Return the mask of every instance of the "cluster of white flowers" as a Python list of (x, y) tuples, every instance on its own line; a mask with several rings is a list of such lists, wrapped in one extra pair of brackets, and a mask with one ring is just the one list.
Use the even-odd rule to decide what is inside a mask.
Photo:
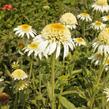
[[(33, 39), (33, 40), (30, 44), (26, 45), (26, 46), (23, 50), (28, 53), (28, 57), (29, 56), (32, 54), (34, 54), (34, 56), (38, 56), (41, 60), (42, 56), (49, 57), (47, 56), (52, 55), (50, 54), (56, 53), (56, 58), (58, 58), (61, 53), (61, 48), (64, 48), (63, 57), (64, 58), (68, 55), (69, 51), (70, 50), (74, 50), (74, 47), (77, 45), (86, 45), (86, 42), (81, 38), (71, 38), (71, 33), (69, 29), (76, 29), (76, 28), (78, 24), (77, 20), (74, 14), (70, 13), (64, 13), (60, 18), (60, 23), (54, 23), (46, 25), (41, 32), (41, 34), (39, 35), (37, 35), (35, 30), (31, 26), (27, 24), (23, 24), (14, 29), (15, 33), (18, 37), (22, 37), (27, 36), (28, 40), (31, 36)], [(108, 12), (109, 10), (109, 6), (107, 2), (107, 0), (96, 0), (92, 7), (94, 11), (98, 11), (103, 13), (104, 12)], [(83, 21), (87, 22), (91, 22), (93, 21), (91, 15), (86, 12), (84, 12), (78, 15), (77, 14), (77, 18)], [(100, 30), (102, 31), (106, 26), (106, 24), (105, 24), (100, 21), (96, 21), (92, 23), (90, 27), (96, 30)], [(103, 51), (108, 52), (108, 47), (107, 45), (103, 45), (99, 46), (100, 44), (98, 41), (93, 44), (93, 46), (94, 46), (99, 48), (99, 50)], [(103, 16), (102, 19), (103, 21), (107, 21), (109, 20), (109, 16)]]
[[(83, 23), (90, 24), (90, 28), (100, 31), (99, 35), (98, 36), (93, 43), (93, 50), (95, 54), (94, 54), (90, 57), (89, 58), (93, 64), (94, 63), (96, 65), (100, 65), (102, 62), (103, 58), (108, 56), (109, 54), (109, 28), (107, 28), (105, 23), (103, 22), (109, 21), (109, 15), (101, 17), (102, 21), (99, 20), (93, 21), (93, 17), (91, 17), (89, 13), (85, 12), (78, 14), (76, 19), (75, 15), (71, 13), (67, 13), (63, 14), (60, 18), (59, 23), (52, 23), (47, 25), (42, 29), (41, 34), (37, 35), (35, 30), (31, 26), (27, 24), (23, 24), (15, 28), (14, 27), (15, 34), (19, 37), (25, 37), (25, 35), (28, 39), (33, 38), (31, 43), (27, 45), (23, 49), (24, 53), (27, 53), (28, 56), (32, 55), (36, 57), (37, 56), (41, 59), (44, 55), (44, 57), (48, 58), (49, 55), (55, 54), (56, 59), (61, 55), (59, 54), (63, 54), (63, 58), (67, 57), (69, 53), (70, 49), (72, 52), (76, 46), (80, 46), (81, 45), (86, 46), (86, 42), (82, 37), (72, 38), (71, 31), (71, 30), (76, 29), (79, 23), (78, 23), (77, 19), (81, 21), (83, 21)], [(94, 4), (92, 5), (93, 11), (104, 13), (103, 12), (107, 13), (109, 10), (109, 6), (107, 0), (96, 0)], [(12, 78), (14, 78), (14, 80), (23, 80), (27, 78), (28, 77), (25, 72), (20, 69), (16, 69), (12, 74)], [(108, 70), (109, 68), (109, 59), (108, 57), (105, 63), (105, 70)], [(109, 101), (109, 89), (105, 89), (103, 93), (107, 94), (107, 101)], [(25, 84), (23, 83), (19, 90), (21, 90), (28, 85), (25, 82)], [(62, 50), (63, 52), (61, 53)]]
[(103, 61), (104, 60), (107, 62), (104, 62), (104, 67), (106, 72), (107, 71), (109, 70), (109, 28), (106, 28), (100, 32), (98, 36), (94, 41), (92, 45), (93, 49), (93, 52), (96, 54), (94, 54), (90, 57), (88, 58), (92, 60), (90, 61), (96, 65), (100, 65)]
[(107, 0), (96, 0), (94, 4), (93, 3), (92, 7), (94, 11), (98, 11), (103, 13), (104, 12), (108, 12), (109, 10), (109, 6)]
[[(90, 27), (95, 30), (99, 31), (100, 29), (100, 31), (104, 29), (106, 26), (106, 24), (102, 23), (104, 22), (99, 21), (96, 20), (96, 21), (90, 24)], [(80, 14), (76, 17), (82, 21), (87, 22), (92, 22), (92, 18), (91, 17), (87, 12), (84, 12)], [(103, 21), (105, 20), (106, 22), (107, 19), (103, 17), (102, 16)], [(107, 17), (107, 16), (106, 15), (106, 17)]]
[(84, 39), (82, 38), (73, 38), (71, 37), (71, 33), (69, 29), (75, 29), (78, 24), (77, 21), (76, 17), (71, 13), (66, 13), (60, 17), (60, 23), (52, 23), (45, 26), (42, 30), (40, 35), (36, 35), (36, 33), (34, 29), (33, 30), (31, 25), (25, 24), (21, 25), (14, 29), (16, 35), (23, 37), (26, 35), (28, 39), (29, 38), (32, 37), (33, 39), (31, 43), (27, 45), (23, 49), (25, 54), (26, 52), (28, 56), (34, 54), (35, 58), (37, 55), (41, 60), (42, 56), (44, 56), (47, 58), (50, 54), (51, 55), (55, 53), (56, 57), (56, 60), (60, 55), (62, 50), (60, 49), (63, 48), (64, 48), (63, 54), (63, 58), (65, 58), (68, 54), (70, 50), (73, 51), (76, 44), (77, 45), (86, 45), (86, 43)]
[(15, 85), (15, 89), (19, 90), (20, 91), (26, 89), (28, 85), (27, 81), (25, 81), (28, 77), (28, 75), (21, 69), (17, 69), (15, 70), (11, 73), (11, 77), (15, 80), (13, 81), (17, 81)]

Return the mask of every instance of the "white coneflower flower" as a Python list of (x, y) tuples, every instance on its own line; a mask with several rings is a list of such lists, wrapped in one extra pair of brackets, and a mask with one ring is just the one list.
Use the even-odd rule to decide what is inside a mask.
[(106, 26), (106, 24), (103, 24), (103, 23), (99, 21), (95, 21), (95, 22), (91, 24), (91, 28), (92, 28), (96, 30), (103, 30)]
[(100, 53), (98, 52), (92, 55), (92, 56), (87, 59), (90, 59), (92, 64), (93, 62), (96, 67), (96, 65), (100, 65), (103, 59), (103, 55)]
[(103, 13), (104, 12), (108, 12), (109, 10), (109, 6), (107, 0), (96, 0), (94, 4), (93, 3), (92, 8), (96, 11), (98, 11)]
[(28, 77), (26, 73), (22, 70), (20, 69), (15, 69), (17, 70), (13, 71), (11, 75), (14, 80), (23, 80), (27, 78)]
[(92, 19), (90, 15), (87, 13), (85, 12), (80, 14), (76, 17), (79, 19), (83, 21), (89, 22), (93, 20)]
[(106, 93), (107, 103), (109, 100), (109, 88), (105, 88), (103, 92), (105, 95)]
[(100, 52), (100, 53), (105, 55), (109, 54), (109, 28), (106, 28), (102, 31), (101, 31), (98, 37), (94, 42), (93, 45), (94, 51), (96, 51)]
[(75, 30), (77, 23), (78, 25), (76, 17), (71, 13), (66, 13), (62, 15), (60, 19), (60, 22), (66, 26), (71, 29), (74, 28)]
[(17, 82), (15, 86), (15, 89), (20, 91), (26, 89), (27, 88), (29, 84), (28, 81), (21, 80)]
[[(34, 40), (23, 49), (25, 53), (28, 52), (28, 56), (30, 56), (33, 52), (34, 56), (39, 56), (40, 60), (42, 57), (43, 54), (45, 57), (43, 50), (44, 52), (45, 45), (43, 45), (47, 43), (43, 42), (44, 41), (40, 39), (36, 39), (36, 37)], [(37, 37), (39, 37), (38, 35)], [(46, 57), (47, 57), (47, 56), (46, 55)]]
[(52, 24), (46, 25), (42, 31), (41, 33), (41, 37), (39, 37), (43, 39), (43, 42), (46, 42), (45, 47), (46, 45), (46, 48), (44, 52), (45, 53), (49, 55), (50, 55), (56, 52), (56, 58), (58, 58), (60, 54), (61, 50), (61, 46), (65, 47), (64, 48), (63, 58), (64, 58), (68, 55), (69, 51), (69, 47), (72, 51), (74, 48), (74, 43), (71, 37), (71, 35), (70, 31), (67, 27), (62, 24), (58, 23), (54, 23)]
[(77, 46), (78, 44), (79, 46), (82, 45), (86, 46), (86, 43), (84, 39), (80, 37), (78, 38), (73, 38), (73, 39)]
[(13, 70), (14, 69), (20, 68), (18, 67), (20, 66), (18, 60), (17, 62), (13, 62), (11, 66), (12, 66)]
[(104, 21), (109, 21), (109, 15), (105, 16), (103, 16), (102, 19)]
[(17, 37), (23, 37), (26, 33), (28, 40), (30, 37), (30, 35), (33, 39), (35, 37), (36, 33), (37, 32), (33, 29), (31, 28), (33, 27), (27, 24), (23, 24), (19, 26), (15, 28), (14, 27), (15, 34), (19, 36)]

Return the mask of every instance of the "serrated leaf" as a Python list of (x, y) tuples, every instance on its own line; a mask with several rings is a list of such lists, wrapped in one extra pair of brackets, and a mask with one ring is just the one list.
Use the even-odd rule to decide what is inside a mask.
[(76, 108), (69, 100), (68, 101), (65, 97), (61, 96), (59, 98), (60, 103), (67, 109), (76, 109)]

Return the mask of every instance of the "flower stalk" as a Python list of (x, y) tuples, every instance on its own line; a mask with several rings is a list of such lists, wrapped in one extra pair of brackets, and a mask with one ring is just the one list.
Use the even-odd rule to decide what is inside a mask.
[(93, 108), (95, 97), (99, 90), (99, 84), (104, 70), (105, 64), (107, 58), (105, 59), (104, 59), (103, 63), (100, 68), (98, 74), (99, 72), (97, 79), (96, 84), (94, 88), (94, 92), (95, 92), (92, 97), (90, 107), (90, 109), (94, 109)]
[(51, 77), (52, 91), (52, 109), (55, 109), (55, 54), (53, 54), (51, 60)]

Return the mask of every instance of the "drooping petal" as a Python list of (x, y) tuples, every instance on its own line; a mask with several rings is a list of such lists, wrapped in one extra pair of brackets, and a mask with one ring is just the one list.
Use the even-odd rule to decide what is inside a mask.
[(57, 44), (56, 55), (56, 59), (59, 57), (61, 49), (61, 47), (60, 43)]
[(30, 56), (33, 52), (31, 49), (28, 53), (28, 56)]
[(49, 55), (51, 55), (56, 49), (56, 42), (54, 42), (50, 44)]
[(64, 44), (64, 53), (63, 58), (64, 58), (68, 55), (69, 49), (67, 44), (65, 42)]

